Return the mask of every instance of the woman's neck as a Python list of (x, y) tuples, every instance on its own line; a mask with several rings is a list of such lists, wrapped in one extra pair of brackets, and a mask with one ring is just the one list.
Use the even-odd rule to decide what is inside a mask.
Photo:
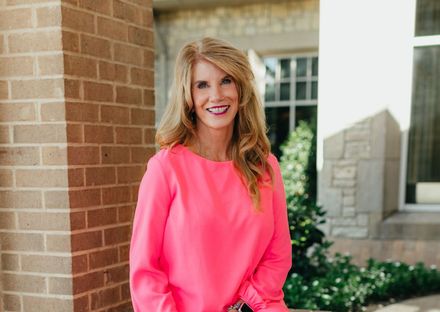
[(191, 144), (192, 150), (201, 156), (210, 160), (217, 161), (226, 161), (231, 160), (230, 144), (232, 136), (232, 132), (218, 131), (198, 131), (197, 136)]

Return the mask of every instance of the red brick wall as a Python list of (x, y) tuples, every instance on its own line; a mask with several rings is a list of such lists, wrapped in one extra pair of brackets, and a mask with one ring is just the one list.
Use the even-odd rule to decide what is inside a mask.
[(71, 240), (73, 272), (74, 311), (121, 311), (131, 306), (128, 281), (128, 255), (132, 216), (136, 203), (137, 189), (148, 158), (155, 152), (154, 143), (153, 61), (154, 61), (151, 1), (136, 1), (81, 0), (77, 1), (65, 1), (62, 8), (63, 26), (64, 66), (66, 94), (67, 149), (69, 186), (69, 200), (71, 212)]
[(0, 8), (0, 247), (1, 260), (0, 281), (0, 293), (5, 311), (125, 311), (130, 307), (128, 280), (128, 255), (130, 228), (139, 183), (147, 160), (154, 152), (153, 21), (151, 0), (2, 0)]
[(4, 311), (46, 311), (55, 306), (61, 311), (69, 311), (73, 307), (71, 295), (70, 214), (66, 200), (69, 187), (66, 158), (62, 156), (66, 149), (66, 137), (64, 111), (63, 59), (61, 33), (61, 10), (59, 1), (41, 1), (8, 0), (1, 2), (0, 11), (0, 233), (1, 275), (3, 289), (1, 293)]

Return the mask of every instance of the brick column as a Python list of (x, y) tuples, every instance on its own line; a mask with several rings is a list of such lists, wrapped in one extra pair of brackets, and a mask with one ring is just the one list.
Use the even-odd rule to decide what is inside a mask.
[(5, 311), (127, 311), (130, 306), (128, 280), (128, 251), (131, 219), (136, 201), (137, 188), (147, 160), (154, 152), (153, 38), (151, 1), (145, 0), (1, 0), (0, 17), (0, 225), (2, 296)]

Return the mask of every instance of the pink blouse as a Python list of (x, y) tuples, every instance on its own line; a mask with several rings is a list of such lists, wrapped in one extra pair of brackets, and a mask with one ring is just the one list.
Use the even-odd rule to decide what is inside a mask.
[[(262, 211), (258, 212), (253, 208), (250, 196), (241, 181), (232, 161), (216, 162), (201, 157), (182, 145), (177, 145), (171, 149), (163, 149), (150, 159), (140, 186), (130, 249), (130, 284), (133, 307), (135, 312), (215, 312), (226, 311), (227, 307), (241, 298), (255, 311), (275, 312), (288, 311), (283, 299), (282, 287), (291, 265), (291, 249), (284, 188), (278, 162), (272, 153), (268, 160), (274, 171), (274, 186), (260, 186)], [(270, 178), (267, 173), (264, 178), (267, 182)]]

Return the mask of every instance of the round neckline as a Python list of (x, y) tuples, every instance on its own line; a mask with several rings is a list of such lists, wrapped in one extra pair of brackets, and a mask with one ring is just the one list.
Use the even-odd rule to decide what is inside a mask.
[(182, 144), (179, 144), (179, 145), (183, 150), (197, 158), (209, 163), (216, 164), (232, 164), (233, 162), (233, 160), (221, 161), (216, 161), (205, 158), (189, 149), (188, 147)]

